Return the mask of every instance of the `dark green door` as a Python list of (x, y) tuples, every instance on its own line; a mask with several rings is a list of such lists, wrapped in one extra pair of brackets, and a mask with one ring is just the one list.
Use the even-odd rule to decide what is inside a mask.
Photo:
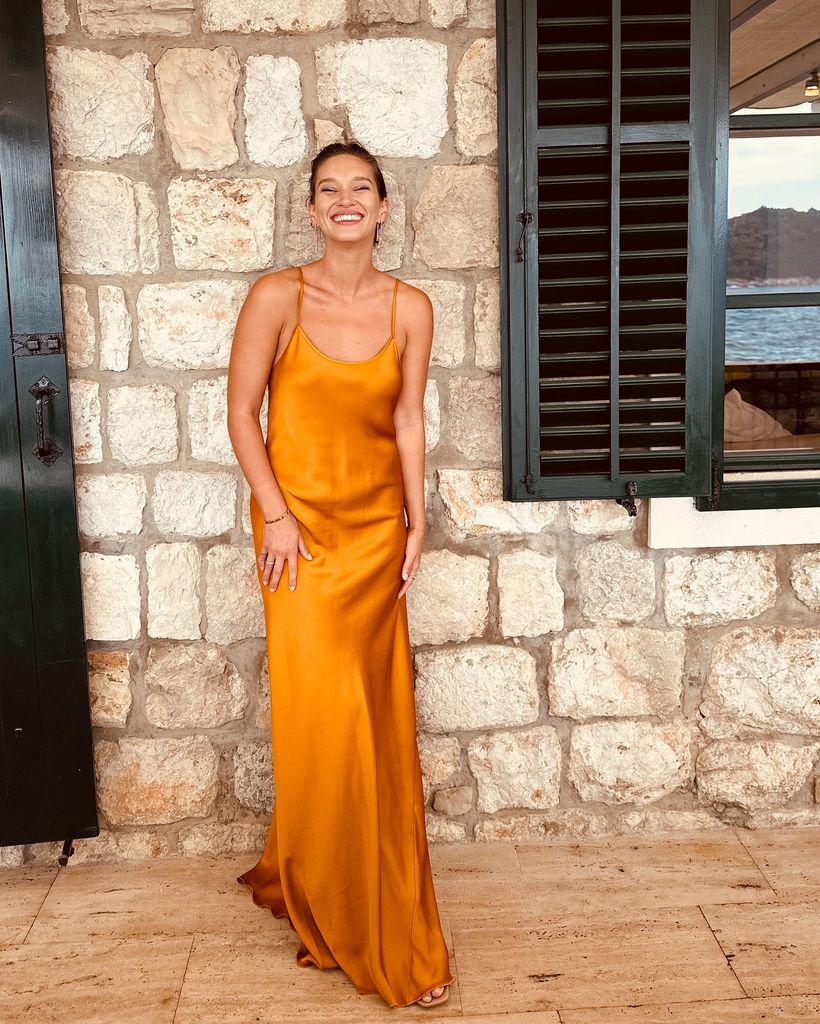
[(66, 356), (62, 315), (45, 84), (43, 35), (39, 3), (21, 1), (0, 6), (0, 472), (0, 574), (3, 608), (0, 624), (0, 845), (17, 845), (98, 835), (82, 602)]

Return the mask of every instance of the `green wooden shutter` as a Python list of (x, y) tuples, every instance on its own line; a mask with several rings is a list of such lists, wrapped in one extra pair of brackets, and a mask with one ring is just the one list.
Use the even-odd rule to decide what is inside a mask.
[(505, 498), (516, 499), (695, 495), (709, 492), (710, 382), (714, 313), (724, 291), (715, 289), (713, 267), (715, 247), (716, 55), (718, 12), (711, 0), (668, 0), (662, 7), (647, 0), (588, 0), (579, 15), (559, 0), (500, 0), (498, 37), (500, 93), (499, 116), (502, 247), (502, 320), (507, 342), (502, 351)]

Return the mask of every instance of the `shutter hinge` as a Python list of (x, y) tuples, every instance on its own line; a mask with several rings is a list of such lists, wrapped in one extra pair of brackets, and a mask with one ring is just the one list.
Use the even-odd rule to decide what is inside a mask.
[(622, 505), (628, 512), (629, 516), (637, 516), (637, 510), (634, 498), (637, 493), (637, 483), (634, 481), (627, 481), (626, 486), (627, 497), (615, 498), (617, 503)]
[(533, 215), (527, 211), (522, 211), (517, 215), (516, 220), (523, 225), (518, 245), (515, 251), (516, 262), (524, 262), (524, 239), (527, 226), (533, 219)]
[(710, 509), (714, 510), (717, 506), (720, 500), (721, 494), (721, 484), (718, 457), (712, 452), (711, 461), (711, 489), (708, 498), (708, 504)]
[(63, 332), (49, 332), (47, 333), (34, 333), (12, 334), (12, 356), (49, 355), (65, 353), (65, 337)]
[(529, 472), (520, 478), (520, 482), (524, 483), (527, 493), (535, 493), (535, 478), (533, 474)]

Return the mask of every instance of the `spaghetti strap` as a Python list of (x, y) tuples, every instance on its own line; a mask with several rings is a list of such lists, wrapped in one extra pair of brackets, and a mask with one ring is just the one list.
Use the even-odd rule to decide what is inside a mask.
[(395, 337), (395, 326), (396, 306), (396, 302), (399, 283), (399, 279), (395, 280), (391, 320), (391, 337)]
[(301, 309), (304, 291), (304, 280), (301, 266), (297, 267), (300, 283), (297, 311), (297, 326), (300, 326)]

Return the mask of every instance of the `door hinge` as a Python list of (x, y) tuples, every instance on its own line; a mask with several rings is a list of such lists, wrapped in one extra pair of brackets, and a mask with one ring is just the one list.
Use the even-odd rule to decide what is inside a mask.
[(515, 249), (516, 262), (523, 262), (525, 253), (524, 240), (527, 226), (533, 219), (533, 215), (527, 211), (522, 211), (517, 215), (516, 220), (523, 225), (517, 248)]
[(617, 503), (622, 505), (628, 512), (629, 516), (637, 516), (637, 510), (634, 498), (637, 494), (637, 483), (634, 481), (627, 481), (626, 486), (627, 497), (615, 498)]
[(719, 460), (716, 454), (712, 453), (711, 460), (711, 489), (708, 498), (708, 504), (710, 509), (714, 510), (717, 506), (721, 497), (721, 482), (720, 465)]
[(25, 333), (12, 335), (12, 350), (13, 356), (24, 356), (61, 354), (65, 352), (65, 338), (63, 332), (51, 332), (47, 333)]
[(524, 483), (527, 493), (534, 494), (536, 490), (535, 485), (536, 482), (533, 474), (529, 472), (520, 478), (520, 482)]

